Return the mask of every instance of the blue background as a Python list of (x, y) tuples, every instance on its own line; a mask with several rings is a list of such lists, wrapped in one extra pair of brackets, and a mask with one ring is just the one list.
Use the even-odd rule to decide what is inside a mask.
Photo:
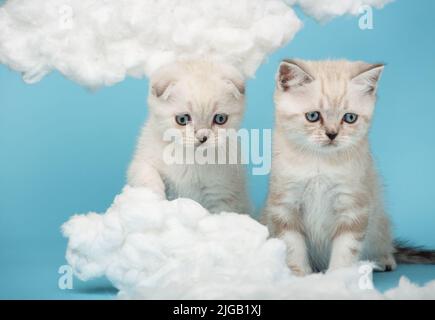
[[(93, 211), (104, 212), (125, 182), (125, 173), (131, 157), (139, 130), (147, 115), (146, 100), (148, 81), (129, 79), (112, 87), (90, 92), (56, 73), (50, 75), (35, 85), (26, 85), (18, 74), (0, 65), (0, 298), (109, 298), (117, 292), (103, 279), (83, 283), (75, 279), (74, 290), (60, 290), (57, 285), (59, 267), (65, 263), (64, 254), (66, 243), (60, 233), (60, 225), (74, 213)], [(273, 128), (273, 108), (272, 99), (274, 75), (281, 58), (296, 57), (308, 59), (343, 58), (387, 62), (387, 66), (380, 84), (379, 97), (371, 138), (374, 156), (386, 187), (386, 203), (394, 225), (394, 235), (435, 249), (435, 191), (432, 184), (435, 179), (434, 121), (435, 115), (435, 19), (431, 16), (435, 10), (435, 1), (400, 0), (374, 13), (374, 29), (362, 31), (358, 27), (358, 17), (340, 17), (323, 26), (297, 11), (305, 25), (292, 42), (272, 55), (247, 84), (247, 110), (244, 126), (250, 128)], [(400, 275), (404, 273), (419, 284), (435, 278), (435, 266), (401, 266), (396, 272), (375, 275), (376, 286), (383, 290), (395, 285)], [(250, 195), (258, 209), (263, 204), (267, 190), (267, 176), (250, 176)]]

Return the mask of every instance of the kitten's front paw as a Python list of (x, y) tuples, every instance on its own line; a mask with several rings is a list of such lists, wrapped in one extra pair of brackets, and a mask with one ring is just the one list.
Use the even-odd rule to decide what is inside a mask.
[(306, 263), (301, 265), (301, 264), (288, 263), (288, 265), (294, 275), (301, 277), (312, 273), (312, 270), (310, 266)]

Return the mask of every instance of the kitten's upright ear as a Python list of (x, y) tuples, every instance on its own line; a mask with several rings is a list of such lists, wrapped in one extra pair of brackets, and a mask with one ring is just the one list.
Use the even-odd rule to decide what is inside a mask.
[(351, 79), (351, 83), (357, 87), (362, 93), (372, 95), (376, 94), (377, 86), (378, 82), (381, 76), (382, 72), (384, 68), (384, 64), (374, 64), (370, 65), (366, 65), (359, 70), (358, 74)]
[(278, 71), (276, 75), (276, 84), (277, 88), (283, 91), (287, 91), (297, 87), (310, 83), (314, 80), (314, 77), (304, 70), (300, 62), (293, 60), (285, 60), (280, 63)]

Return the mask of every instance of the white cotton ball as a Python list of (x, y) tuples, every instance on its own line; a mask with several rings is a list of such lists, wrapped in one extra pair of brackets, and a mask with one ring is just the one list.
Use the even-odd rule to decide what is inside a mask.
[(68, 244), (68, 249), (66, 254), (66, 258), (68, 262), (74, 269), (79, 278), (86, 279), (101, 276), (110, 260), (111, 254), (118, 249), (124, 240), (124, 235), (122, 226), (116, 215), (111, 214), (101, 215), (94, 213), (90, 213), (86, 215), (75, 215), (67, 222), (62, 227), (63, 235), (69, 239)]
[(103, 216), (96, 213), (90, 213), (87, 215), (75, 215), (71, 217), (69, 221), (62, 225), (63, 236), (70, 238), (70, 247), (74, 249), (89, 250), (90, 248), (88, 247), (89, 243), (94, 243), (97, 238), (99, 237), (103, 230), (104, 226), (103, 220)]
[(304, 12), (320, 21), (326, 21), (338, 16), (346, 14), (357, 15), (361, 13), (360, 10), (365, 5), (371, 6), (377, 8), (381, 8), (387, 4), (395, 0), (349, 0), (345, 1), (341, 0), (331, 0), (327, 1), (321, 0), (285, 0), (290, 6), (299, 5), (304, 11)]
[(31, 84), (39, 81), (51, 71), (57, 70), (70, 79), (90, 88), (96, 88), (104, 85), (109, 86), (124, 80), (126, 76), (140, 77), (148, 76), (159, 67), (181, 58), (212, 58), (232, 64), (239, 68), (245, 76), (253, 76), (258, 67), (268, 55), (292, 39), (302, 24), (288, 4), (301, 6), (306, 13), (320, 20), (326, 20), (342, 14), (358, 14), (361, 5), (370, 5), (380, 8), (391, 0), (351, 0), (347, 1), (297, 0), (218, 0), (192, 0), (188, 2), (176, 0), (145, 1), (137, 0), (83, 0), (79, 1), (61, 0), (7, 1), (0, 9), (0, 62), (22, 73), (25, 81)]
[(125, 229), (129, 232), (136, 232), (145, 231), (149, 229), (158, 230), (163, 227), (164, 218), (165, 218), (163, 214), (161, 214), (163, 205), (162, 203), (157, 203), (150, 201), (145, 200), (131, 204), (125, 203), (119, 204), (115, 207), (108, 210), (116, 210), (116, 212), (119, 212), (119, 217), (122, 222)]
[(79, 215), (74, 216), (62, 226), (63, 235), (69, 239), (68, 244), (68, 248), (66, 254), (66, 258), (68, 262), (73, 268), (75, 272), (81, 279), (85, 280), (94, 277), (101, 276), (104, 272), (105, 266), (98, 261), (94, 260), (93, 255), (98, 256), (101, 249), (99, 245), (106, 246), (106, 241), (98, 242), (104, 232), (104, 225), (103, 221), (104, 217), (95, 213), (91, 213), (85, 216)]
[[(94, 213), (81, 216), (73, 216), (63, 227), (64, 235), (69, 238), (66, 256), (68, 262), (80, 278), (84, 280), (104, 275), (119, 289), (119, 298), (178, 299), (317, 299), (321, 298), (338, 299), (434, 298), (435, 281), (421, 288), (402, 279), (399, 286), (384, 295), (374, 289), (361, 288), (361, 265), (322, 274), (314, 274), (302, 278), (293, 276), (286, 264), (286, 246), (280, 239), (269, 239), (267, 228), (248, 216), (234, 213), (211, 214), (193, 200), (179, 199), (173, 201), (161, 200), (158, 195), (145, 188), (126, 187), (115, 199), (114, 203), (105, 214), (98, 215)], [(140, 227), (134, 226), (134, 220)], [(364, 263), (365, 270), (369, 264)], [(143, 212), (145, 208), (150, 212)]]
[[(297, 30), (287, 26), (299, 24), (299, 20), (293, 13), (292, 9), (279, 0), (232, 1), (202, 0), (183, 1), (175, 0), (144, 1), (138, 0), (83, 0), (79, 1), (59, 0), (40, 0), (34, 1), (17, 0), (9, 1), (0, 8), (0, 61), (23, 74), (26, 82), (33, 83), (39, 81), (49, 72), (57, 70), (70, 79), (90, 88), (95, 88), (105, 85), (109, 86), (124, 80), (126, 76), (142, 77), (148, 76), (158, 68), (177, 59), (210, 57), (233, 63), (247, 76), (253, 75), (256, 69), (266, 56), (284, 44), (286, 39), (291, 39)], [(267, 22), (274, 23), (273, 31)], [(261, 29), (254, 27), (256, 23)]]
[(413, 283), (406, 277), (402, 276), (399, 281), (398, 287), (389, 290), (384, 293), (388, 299), (392, 299), (397, 300), (397, 299), (406, 300), (431, 300), (435, 299), (435, 281), (431, 281), (423, 287), (417, 285)]
[(166, 202), (164, 210), (169, 214), (173, 215), (182, 225), (190, 228), (194, 228), (198, 223), (203, 218), (209, 215), (209, 212), (197, 202), (193, 200), (185, 198), (178, 198), (178, 199), (171, 201)]
[(120, 219), (125, 232), (131, 233), (145, 231), (149, 229), (154, 230), (158, 230), (163, 226), (164, 216), (162, 213), (164, 204), (157, 195), (147, 189), (141, 188), (133, 188), (126, 186), (121, 194), (116, 197), (112, 206), (108, 209), (108, 213), (112, 213)]

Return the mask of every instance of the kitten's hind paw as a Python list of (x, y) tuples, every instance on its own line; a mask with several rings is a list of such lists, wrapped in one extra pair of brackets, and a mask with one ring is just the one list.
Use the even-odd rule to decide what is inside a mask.
[(377, 260), (375, 264), (374, 271), (383, 272), (390, 272), (395, 270), (397, 266), (397, 264), (393, 256), (391, 255), (387, 255), (389, 256), (386, 256)]

